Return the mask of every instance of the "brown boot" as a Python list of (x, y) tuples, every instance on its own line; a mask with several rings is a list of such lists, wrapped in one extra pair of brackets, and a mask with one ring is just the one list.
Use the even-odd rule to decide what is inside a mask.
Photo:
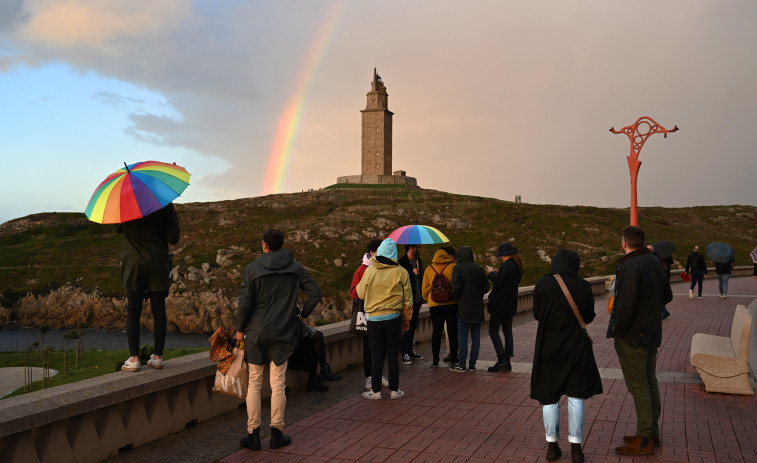
[[(653, 443), (654, 447), (659, 447), (661, 446), (661, 442), (660, 437), (652, 435), (650, 437)], [(624, 436), (623, 440), (625, 444), (626, 443), (631, 443), (638, 436), (634, 435), (629, 435), (631, 436)]]
[(562, 452), (557, 443), (555, 442), (548, 442), (547, 453), (546, 457), (548, 461), (552, 461), (556, 460), (562, 456)]
[(634, 436), (633, 440), (626, 445), (618, 447), (615, 450), (617, 454), (624, 455), (654, 455), (654, 449), (653, 442), (650, 437)]
[(584, 455), (582, 451), (581, 444), (577, 443), (572, 443), (571, 446), (571, 452), (572, 462), (575, 463), (584, 463)]

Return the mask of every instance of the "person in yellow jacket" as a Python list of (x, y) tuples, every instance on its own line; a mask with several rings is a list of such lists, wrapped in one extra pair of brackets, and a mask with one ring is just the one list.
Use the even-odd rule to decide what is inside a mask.
[(397, 261), (397, 250), (395, 242), (387, 237), (380, 245), (375, 256), (370, 259), (371, 264), (366, 270), (356, 289), (358, 297), (364, 300), (364, 309), (366, 313), (369, 341), (372, 354), (372, 388), (362, 393), (364, 399), (381, 400), (382, 375), (384, 359), (387, 358), (390, 395), (391, 400), (404, 397), (404, 392), (399, 389), (399, 360), (401, 333), (408, 330), (412, 315), (413, 301), (408, 273)]
[[(457, 314), (458, 316), (457, 302), (454, 298), (452, 283), (452, 273), (455, 266), (455, 253), (454, 248), (444, 247), (437, 250), (429, 267), (425, 270), (422, 285), (422, 297), (428, 301), (430, 315), (432, 322), (432, 367), (439, 367), (441, 341), (444, 336), (444, 326), (446, 321), (447, 333), (453, 333), (448, 342), (449, 354), (445, 359), (454, 365), (458, 360)], [(441, 279), (446, 280), (446, 284)]]

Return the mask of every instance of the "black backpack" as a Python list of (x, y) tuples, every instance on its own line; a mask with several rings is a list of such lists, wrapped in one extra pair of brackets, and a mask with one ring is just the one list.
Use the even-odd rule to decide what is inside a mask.
[(432, 285), (430, 294), (430, 298), (433, 302), (440, 303), (446, 302), (452, 299), (454, 294), (450, 283), (443, 273), (445, 268), (450, 264), (448, 263), (443, 267), (441, 272), (437, 272), (435, 268), (431, 264), (431, 268), (436, 274), (432, 281)]

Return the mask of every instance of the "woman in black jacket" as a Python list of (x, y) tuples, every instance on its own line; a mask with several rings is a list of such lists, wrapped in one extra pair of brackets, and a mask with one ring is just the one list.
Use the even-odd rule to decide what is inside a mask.
[[(497, 357), (497, 361), (494, 366), (487, 368), (491, 372), (506, 372), (512, 370), (510, 359), (513, 355), (513, 344), (512, 323), (513, 317), (517, 311), (518, 295), (518, 286), (523, 274), (523, 262), (517, 249), (509, 243), (503, 243), (498, 248), (497, 256), (503, 261), (500, 268), (495, 270), (491, 267), (487, 267), (488, 278), (494, 284), (488, 299), (488, 310), (490, 314), (489, 332)], [(504, 336), (504, 345), (499, 335), (500, 327)]]
[(590, 284), (578, 276), (580, 261), (578, 254), (561, 248), (553, 258), (550, 273), (539, 280), (534, 290), (534, 303), (533, 314), (538, 323), (531, 380), (531, 397), (543, 405), (543, 416), (548, 444), (547, 460), (558, 459), (562, 453), (558, 445), (559, 437), (559, 401), (562, 395), (568, 395), (569, 421), (569, 438), (573, 461), (584, 461), (581, 446), (583, 439), (583, 400), (604, 392), (588, 334), (581, 327), (574, 312), (554, 275), (559, 273), (573, 299), (584, 322), (591, 323), (595, 318), (593, 293)]

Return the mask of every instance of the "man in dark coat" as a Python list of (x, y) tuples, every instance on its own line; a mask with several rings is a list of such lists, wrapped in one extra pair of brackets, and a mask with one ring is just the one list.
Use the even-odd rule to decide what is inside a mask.
[(534, 290), (533, 316), (538, 322), (532, 371), (530, 396), (543, 405), (543, 415), (548, 447), (548, 460), (557, 459), (561, 454), (558, 444), (559, 438), (559, 401), (562, 395), (568, 395), (569, 417), (569, 440), (574, 461), (583, 461), (582, 445), (584, 432), (583, 400), (603, 392), (601, 380), (590, 340), (575, 315), (554, 274), (560, 275), (574, 301), (585, 324), (591, 323), (595, 317), (593, 292), (590, 284), (578, 276), (580, 261), (578, 253), (561, 248), (552, 259), (550, 274), (544, 276), (537, 283)]
[(127, 292), (127, 336), (131, 357), (125, 361), (121, 369), (125, 371), (139, 371), (140, 367), (139, 355), (140, 321), (144, 297), (149, 297), (154, 320), (154, 349), (147, 366), (158, 369), (163, 368), (162, 361), (167, 325), (165, 300), (170, 288), (169, 244), (177, 245), (180, 235), (178, 219), (173, 203), (168, 205), (144, 217), (120, 224), (116, 228), (116, 232), (122, 235), (121, 277), (123, 286)]
[(411, 321), (409, 326), (409, 330), (402, 332), (402, 336), (400, 348), (401, 360), (402, 364), (410, 364), (412, 360), (418, 360), (423, 359), (422, 355), (414, 351), (414, 335), (418, 324), (419, 312), (423, 302), (421, 290), (424, 272), (420, 254), (422, 247), (419, 243), (418, 245), (405, 245), (405, 249), (406, 253), (397, 261), (408, 273), (410, 281), (413, 299), (413, 308)]
[(698, 298), (702, 298), (703, 279), (708, 276), (708, 271), (705, 259), (703, 255), (698, 251), (700, 250), (699, 246), (695, 246), (692, 253), (688, 257), (685, 269), (685, 273), (690, 273), (691, 277), (691, 283), (689, 291), (689, 298), (693, 298), (693, 291), (696, 285), (698, 285)]
[(458, 363), (450, 366), (450, 370), (458, 372), (467, 372), (466, 363), (468, 355), (468, 336), (469, 330), (471, 335), (471, 344), (469, 365), (473, 370), (478, 359), (480, 344), (480, 326), (485, 321), (483, 297), (489, 290), (489, 284), (484, 269), (474, 262), (472, 249), (467, 246), (462, 246), (456, 252), (456, 258), (457, 262), (452, 273), (452, 282), (454, 297), (458, 304), (458, 333), (459, 355)]
[[(236, 319), (236, 340), (245, 342), (245, 354), (249, 372), (249, 386), (246, 400), (248, 413), (247, 436), (241, 440), (241, 446), (254, 450), (260, 450), (261, 400), (261, 391), (265, 366), (269, 365), (269, 374), (271, 390), (271, 448), (278, 448), (291, 444), (291, 437), (283, 435), (285, 404), (285, 379), (288, 360), (297, 347), (297, 317), (307, 318), (321, 299), (320, 286), (310, 277), (301, 264), (295, 261), (290, 250), (282, 248), (284, 237), (281, 231), (272, 229), (264, 232), (262, 244), (263, 254), (245, 267), (239, 295)], [(307, 297), (300, 313), (297, 306), (298, 290), (302, 290)]]
[[(489, 334), (497, 356), (497, 362), (493, 366), (488, 368), (488, 372), (507, 372), (512, 370), (510, 359), (514, 354), (514, 344), (512, 326), (514, 316), (517, 312), (518, 296), (518, 289), (523, 273), (523, 262), (517, 249), (509, 243), (504, 243), (498, 246), (497, 256), (502, 262), (499, 269), (487, 268), (488, 278), (492, 283), (492, 289), (488, 299), (488, 311), (490, 315), (489, 324)], [(504, 345), (499, 334), (500, 328), (504, 338)]]
[(672, 301), (672, 292), (661, 261), (644, 245), (645, 231), (638, 226), (630, 226), (623, 229), (622, 248), (626, 255), (619, 260), (616, 278), (616, 293), (613, 311), (615, 322), (612, 328), (615, 349), (618, 356), (626, 385), (634, 400), (637, 419), (636, 435), (623, 437), (626, 445), (616, 448), (616, 453), (624, 455), (649, 455), (654, 453), (654, 446), (659, 446), (660, 440), (659, 417), (661, 413), (661, 402), (655, 370), (658, 349), (661, 344), (662, 332), (662, 315), (660, 307)]

